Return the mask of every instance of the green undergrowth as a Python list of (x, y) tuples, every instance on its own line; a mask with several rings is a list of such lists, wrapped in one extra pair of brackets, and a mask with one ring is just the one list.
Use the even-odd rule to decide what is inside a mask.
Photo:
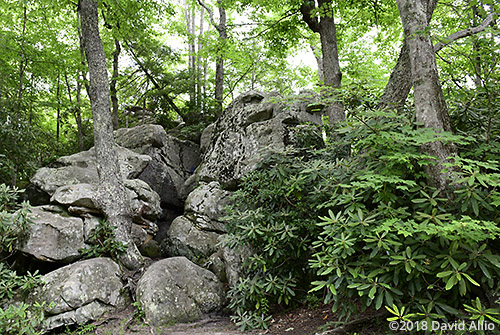
[[(229, 235), (227, 245), (232, 248), (251, 247), (252, 255), (247, 261), (242, 279), (229, 292), (233, 321), (243, 329), (267, 327), (270, 313), (279, 306), (290, 307), (308, 300), (312, 294), (326, 303), (333, 303), (333, 311), (345, 320), (368, 309), (403, 308), (415, 320), (453, 320), (477, 317), (478, 303), (494, 318), (500, 281), (499, 230), (500, 196), (499, 143), (492, 141), (487, 144), (478, 136), (459, 136), (420, 127), (410, 117), (390, 112), (365, 110), (351, 115), (344, 124), (332, 131), (320, 147), (315, 139), (325, 130), (311, 126), (308, 133), (316, 133), (308, 143), (306, 135), (303, 145), (267, 155), (258, 169), (244, 179), (226, 218)], [(444, 163), (450, 175), (449, 190), (438, 191), (428, 183), (426, 167), (435, 164), (434, 158), (422, 152), (421, 146), (435, 141), (450, 142), (457, 146), (459, 154)]]
[(19, 240), (24, 234), (30, 223), (28, 216), (30, 209), (28, 203), (24, 202), (19, 206), (17, 201), (20, 194), (18, 189), (7, 186), (4, 184), (0, 184), (0, 254), (1, 258), (0, 267), (0, 334), (7, 335), (36, 335), (41, 334), (40, 326), (44, 319), (44, 303), (32, 303), (26, 299), (29, 292), (42, 283), (41, 277), (37, 272), (33, 273), (28, 273), (21, 275), (11, 269), (7, 260), (13, 255), (15, 247)]

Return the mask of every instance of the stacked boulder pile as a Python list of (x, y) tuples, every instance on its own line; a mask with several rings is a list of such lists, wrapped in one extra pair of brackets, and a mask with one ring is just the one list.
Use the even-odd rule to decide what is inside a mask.
[[(202, 135), (200, 145), (168, 135), (161, 126), (149, 124), (115, 131), (121, 171), (130, 195), (134, 215), (132, 236), (142, 253), (156, 261), (146, 269), (137, 283), (136, 298), (143, 308), (147, 322), (155, 326), (175, 322), (196, 320), (204, 314), (219, 310), (225, 305), (225, 289), (238, 281), (241, 265), (250, 250), (232, 250), (219, 244), (227, 232), (221, 219), (234, 191), (244, 175), (254, 170), (267, 151), (283, 149), (294, 142), (297, 126), (305, 122), (321, 124), (321, 117), (314, 93), (288, 104), (280, 95), (251, 91), (242, 95), (229, 105), (217, 122), (207, 127)], [(47, 309), (47, 329), (72, 324), (81, 324), (100, 318), (103, 314), (119, 310), (129, 303), (122, 269), (110, 258), (81, 259), (79, 250), (88, 247), (89, 239), (103, 215), (92, 201), (98, 182), (94, 150), (59, 158), (53, 165), (37, 170), (26, 193), (34, 206), (31, 216), (34, 223), (18, 248), (22, 253), (41, 262), (49, 262), (62, 267), (44, 275), (45, 285), (32, 294), (35, 298), (52, 304)]]

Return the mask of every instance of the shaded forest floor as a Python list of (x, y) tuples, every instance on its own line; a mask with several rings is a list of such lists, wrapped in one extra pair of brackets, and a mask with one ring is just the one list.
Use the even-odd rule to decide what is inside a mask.
[[(82, 326), (76, 329), (56, 332), (52, 335), (82, 335), (86, 334), (105, 335), (221, 335), (311, 335), (318, 334), (336, 327), (335, 318), (328, 305), (315, 308), (303, 307), (290, 311), (275, 314), (270, 322), (270, 327), (266, 330), (259, 330), (240, 332), (227, 316), (212, 316), (196, 322), (162, 327), (152, 327), (143, 323), (134, 315), (135, 309), (131, 307), (117, 314), (108, 317), (92, 325)], [(364, 335), (389, 333), (384, 326), (385, 318), (378, 318), (357, 327), (343, 334), (353, 334)]]

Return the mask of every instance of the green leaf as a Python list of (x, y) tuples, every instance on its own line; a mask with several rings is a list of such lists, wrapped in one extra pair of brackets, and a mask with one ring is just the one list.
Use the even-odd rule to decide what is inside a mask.
[(442, 278), (447, 277), (454, 273), (454, 271), (443, 271), (445, 272), (441, 272), (436, 275), (438, 278)]
[(376, 286), (373, 286), (370, 290), (368, 294), (368, 296), (371, 300), (372, 299), (375, 297), (376, 289), (377, 289)]
[(446, 285), (445, 289), (448, 290), (450, 290), (457, 282), (457, 277), (454, 275), (450, 277), (447, 282)]
[(466, 273), (462, 273), (462, 275), (468, 279), (472, 284), (476, 286), (480, 286), (480, 284), (478, 283), (467, 274)]

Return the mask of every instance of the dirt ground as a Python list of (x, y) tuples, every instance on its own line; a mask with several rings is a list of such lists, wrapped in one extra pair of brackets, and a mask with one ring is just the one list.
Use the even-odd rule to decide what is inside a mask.
[[(270, 322), (270, 329), (240, 332), (235, 325), (231, 323), (228, 316), (211, 316), (197, 322), (182, 324), (177, 324), (166, 327), (152, 327), (143, 323), (134, 316), (134, 311), (132, 307), (117, 314), (109, 316), (99, 322), (75, 329), (61, 330), (52, 335), (83, 335), (87, 334), (104, 335), (216, 335), (312, 335), (320, 333), (335, 327), (335, 315), (333, 315), (329, 306), (323, 306), (316, 308), (310, 308), (304, 307), (274, 315)], [(368, 322), (360, 328), (344, 334), (383, 334), (381, 322)]]

